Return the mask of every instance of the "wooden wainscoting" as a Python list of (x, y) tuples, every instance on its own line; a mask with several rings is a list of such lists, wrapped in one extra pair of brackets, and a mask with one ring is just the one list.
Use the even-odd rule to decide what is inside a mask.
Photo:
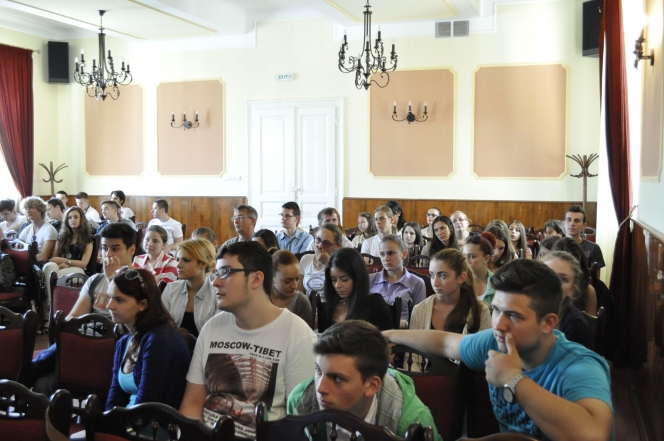
[[(195, 228), (204, 226), (212, 229), (217, 236), (217, 243), (219, 244), (236, 235), (235, 229), (231, 220), (234, 208), (242, 204), (247, 204), (247, 196), (230, 197), (158, 196), (133, 196), (127, 195), (124, 206), (132, 209), (136, 216), (136, 222), (149, 222), (153, 217), (151, 213), (152, 203), (158, 198), (167, 200), (169, 207), (169, 215), (176, 220), (187, 225), (186, 238), (190, 237), (191, 233)], [(101, 212), (100, 203), (109, 196), (101, 196), (89, 195), (90, 205)], [(75, 196), (69, 196), (68, 206), (75, 205)], [(45, 201), (49, 199), (48, 195), (43, 197)]]
[[(447, 216), (457, 210), (463, 211), (473, 222), (483, 225), (494, 219), (502, 219), (508, 223), (515, 219), (521, 221), (527, 230), (531, 225), (540, 230), (548, 219), (563, 219), (568, 207), (575, 204), (581, 205), (581, 202), (550, 202), (528, 201), (479, 201), (457, 200), (421, 200), (399, 199), (406, 220), (418, 222), (423, 225), (426, 221), (426, 211), (432, 207), (437, 207)], [(371, 213), (378, 207), (385, 204), (389, 199), (353, 198), (343, 198), (343, 225), (347, 228), (357, 225), (358, 214), (365, 211)], [(587, 202), (587, 214), (588, 226), (596, 226), (597, 202)]]

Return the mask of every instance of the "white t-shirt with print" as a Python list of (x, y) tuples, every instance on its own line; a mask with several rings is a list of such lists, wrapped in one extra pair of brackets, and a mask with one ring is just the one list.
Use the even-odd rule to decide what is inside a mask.
[(182, 228), (182, 224), (172, 218), (170, 218), (165, 222), (155, 218), (149, 222), (148, 227), (154, 225), (160, 226), (166, 230), (168, 236), (167, 245), (170, 245), (174, 243), (176, 239), (183, 237)]
[(303, 255), (300, 261), (300, 272), (303, 276), (303, 285), (308, 295), (312, 290), (316, 290), (317, 292), (322, 294), (324, 289), (325, 275), (325, 268), (318, 270), (314, 265), (314, 254)]
[(244, 330), (238, 327), (234, 315), (227, 312), (218, 313), (204, 325), (199, 335), (186, 380), (195, 384), (205, 384), (210, 393), (203, 406), (203, 421), (211, 427), (223, 415), (230, 415), (235, 423), (236, 436), (255, 438), (255, 427), (254, 406), (261, 400), (268, 407), (268, 420), (276, 420), (285, 416), (287, 397), (297, 385), (314, 375), (315, 359), (312, 349), (316, 336), (307, 323), (287, 309), (283, 309), (280, 315), (266, 326), (253, 330)]
[(31, 244), (33, 235), (37, 243), (39, 251), (42, 249), (45, 242), (49, 240), (56, 241), (58, 236), (56, 229), (49, 223), (45, 223), (39, 228), (35, 236), (34, 230), (34, 224), (31, 223), (23, 229), (19, 235), (19, 240), (28, 244)]

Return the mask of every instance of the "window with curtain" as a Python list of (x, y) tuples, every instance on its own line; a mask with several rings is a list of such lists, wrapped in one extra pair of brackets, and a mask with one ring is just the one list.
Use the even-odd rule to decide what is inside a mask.
[(0, 151), (0, 199), (5, 199), (10, 198), (15, 200), (21, 197), (15, 185), (9, 171), (6, 163), (4, 157)]

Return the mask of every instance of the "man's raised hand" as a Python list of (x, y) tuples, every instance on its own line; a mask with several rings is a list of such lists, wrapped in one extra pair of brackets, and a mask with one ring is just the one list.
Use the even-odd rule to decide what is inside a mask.
[(509, 333), (505, 335), (505, 343), (507, 350), (507, 354), (492, 350), (488, 351), (488, 358), (485, 365), (486, 377), (488, 382), (496, 387), (503, 388), (505, 384), (509, 382), (513, 377), (522, 371), (522, 364), (514, 342), (513, 335)]

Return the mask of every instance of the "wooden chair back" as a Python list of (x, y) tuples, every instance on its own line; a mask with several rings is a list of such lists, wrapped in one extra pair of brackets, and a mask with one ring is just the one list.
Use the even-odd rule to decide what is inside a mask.
[(49, 323), (49, 344), (55, 343), (55, 316), (57, 311), (63, 311), (65, 316), (70, 313), (78, 299), (80, 292), (88, 277), (84, 274), (74, 273), (58, 278), (57, 273), (52, 271), (50, 278), (51, 296), (51, 307)]
[(502, 433), (498, 433), (486, 436), (479, 438), (461, 438), (457, 441), (540, 441), (540, 439), (526, 434), (510, 432), (506, 432)]
[(177, 410), (162, 403), (143, 403), (129, 408), (121, 407), (115, 407), (109, 411), (103, 412), (104, 402), (95, 395), (89, 395), (85, 409), (85, 429), (87, 441), (116, 440), (164, 440), (159, 435), (166, 432), (169, 441), (234, 441), (234, 422), (231, 416), (225, 415), (211, 428), (199, 419), (193, 419), (183, 415)]
[(461, 362), (460, 370), (468, 379), (466, 419), (467, 423), (467, 428), (466, 432), (469, 437), (483, 437), (499, 433), (500, 427), (493, 411), (493, 406), (490, 398), (488, 385), (485, 372), (476, 372), (472, 371)]
[(432, 257), (421, 255), (417, 255), (419, 256), (414, 256), (409, 259), (407, 264), (407, 268), (412, 269), (425, 269), (428, 275), (428, 270), (431, 258)]
[(315, 252), (313, 251), (307, 251), (300, 253), (296, 253), (295, 256), (298, 260), (299, 262), (303, 256), (309, 254), (315, 254)]
[[(338, 436), (337, 426), (345, 428), (352, 433), (359, 432), (365, 441), (403, 441), (403, 439), (393, 434), (383, 427), (371, 424), (349, 413), (335, 410), (320, 411), (311, 413), (307, 415), (288, 415), (276, 421), (267, 421), (267, 407), (264, 402), (259, 402), (255, 409), (256, 431), (256, 441), (278, 441), (307, 439), (306, 432), (310, 435), (312, 439), (318, 439), (319, 434), (327, 432), (326, 423), (332, 423), (332, 429), (328, 435), (331, 441), (336, 441)], [(405, 439), (411, 441), (433, 440), (433, 433), (430, 427), (422, 427), (420, 423), (414, 422), (408, 427)]]
[(37, 313), (31, 310), (27, 311), (24, 315), (17, 314), (4, 307), (0, 307), (0, 346), (1, 350), (0, 361), (0, 378), (19, 382), (25, 384), (28, 379), (38, 326), (38, 317)]
[(468, 230), (470, 232), (477, 232), (481, 233), (484, 232), (485, 228), (485, 227), (479, 224), (475, 223), (471, 223), (470, 225), (469, 223)]
[(44, 395), (33, 392), (22, 384), (9, 380), (0, 380), (0, 434), (4, 435), (3, 439), (18, 441), (48, 441), (45, 419), (47, 412), (53, 427), (66, 437), (69, 437), (72, 409), (72, 397), (67, 390), (58, 390), (49, 398)]
[(368, 267), (369, 266), (382, 265), (380, 258), (366, 253), (361, 253), (362, 257), (364, 257), (365, 261)]
[(426, 298), (434, 294), (434, 291), (432, 286), (431, 279), (428, 273), (429, 271), (427, 266), (426, 271), (424, 275), (422, 269), (418, 269), (412, 268), (406, 268), (410, 273), (420, 278), (424, 282), (425, 286), (426, 294)]

